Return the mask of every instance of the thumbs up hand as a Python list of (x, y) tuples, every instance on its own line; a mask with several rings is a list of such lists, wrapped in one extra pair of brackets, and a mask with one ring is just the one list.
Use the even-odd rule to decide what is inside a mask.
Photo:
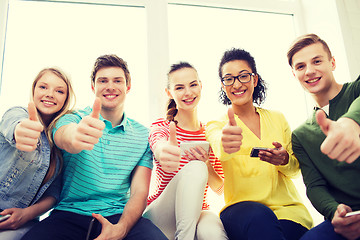
[(158, 145), (155, 150), (155, 156), (158, 161), (159, 161), (161, 166), (164, 171), (170, 172), (177, 171), (179, 168), (181, 157), (181, 151), (178, 145), (178, 143), (176, 137), (176, 126), (174, 122), (171, 122), (169, 126), (170, 136), (169, 135), (169, 140), (164, 142), (160, 142), (156, 145)]
[(321, 151), (331, 159), (335, 159), (339, 161), (346, 161), (347, 163), (351, 163), (357, 159), (360, 155), (360, 140), (359, 136), (360, 132), (360, 128), (358, 124), (353, 120), (349, 118), (341, 118), (336, 121), (327, 118), (325, 114), (321, 109), (316, 112), (316, 119), (321, 129), (326, 136), (325, 140), (323, 142), (320, 147)]
[(232, 108), (228, 108), (228, 113), (229, 123), (223, 128), (222, 133), (222, 138), (221, 138), (224, 151), (229, 154), (234, 153), (240, 150), (242, 143), (243, 136), (242, 135), (242, 130), (241, 128), (237, 126), (234, 115), (234, 112)]
[(101, 107), (100, 99), (96, 98), (94, 102), (93, 109), (90, 115), (84, 117), (77, 125), (73, 134), (72, 143), (72, 148), (78, 150), (74, 152), (79, 152), (83, 150), (92, 150), (95, 144), (98, 143), (99, 139), (102, 135), (105, 124), (102, 120), (99, 119), (100, 115)]
[(27, 119), (22, 120), (15, 128), (14, 135), (16, 143), (16, 148), (22, 151), (30, 152), (35, 150), (36, 149), (39, 137), (44, 128), (40, 121), (39, 120), (37, 114), (37, 110), (34, 103), (30, 102), (28, 105), (28, 110), (29, 118)]

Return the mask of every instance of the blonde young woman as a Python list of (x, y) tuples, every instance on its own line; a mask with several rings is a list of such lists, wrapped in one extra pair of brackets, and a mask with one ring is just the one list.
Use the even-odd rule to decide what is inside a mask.
[(202, 86), (195, 68), (185, 61), (171, 66), (168, 76), (168, 83), (166, 92), (170, 99), (168, 106), (167, 119), (160, 118), (151, 125), (149, 141), (153, 152), (156, 166), (155, 179), (156, 184), (148, 199), (148, 206), (143, 215), (151, 220), (154, 224), (158, 226), (169, 239), (197, 239), (216, 240), (227, 239), (224, 229), (218, 216), (209, 210), (209, 205), (207, 201), (207, 195), (208, 185), (215, 192), (221, 193), (223, 184), (221, 164), (211, 151), (207, 153), (202, 147), (193, 148), (181, 155), (180, 142), (195, 141), (205, 141), (205, 126), (199, 120), (197, 114), (197, 108), (201, 95)]
[(19, 239), (38, 221), (38, 217), (53, 207), (59, 196), (61, 189), (61, 182), (60, 173), (62, 164), (60, 153), (54, 145), (51, 136), (52, 129), (58, 118), (70, 110), (74, 95), (71, 84), (68, 78), (61, 70), (54, 68), (45, 68), (39, 72), (32, 85), (32, 99), (27, 108), (21, 107), (13, 107), (6, 111), (1, 120), (0, 127), (0, 214), (9, 217), (0, 222), (0, 240), (14, 240)]
[[(255, 240), (298, 240), (312, 225), (311, 216), (303, 204), (291, 179), (299, 173), (299, 164), (292, 151), (291, 144), (291, 130), (284, 116), (279, 112), (265, 109), (254, 105), (254, 103), (259, 105), (264, 101), (266, 88), (264, 82), (257, 71), (254, 58), (246, 51), (242, 49), (231, 49), (224, 53), (219, 65), (219, 75), (221, 82), (221, 93), (220, 98), (223, 104), (232, 106), (227, 113), (220, 120), (208, 122), (206, 136), (223, 167), (225, 178), (224, 194), (225, 198), (225, 205), (220, 215), (223, 224), (229, 239), (244, 240), (250, 239)], [(262, 147), (266, 149), (259, 152), (258, 157), (251, 157), (251, 151), (253, 147)]]

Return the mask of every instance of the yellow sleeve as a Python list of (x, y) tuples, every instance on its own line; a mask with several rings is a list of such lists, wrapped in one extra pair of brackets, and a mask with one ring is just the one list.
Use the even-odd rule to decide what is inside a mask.
[(279, 166), (278, 165), (278, 170), (286, 176), (291, 177), (295, 177), (299, 175), (300, 174), (299, 163), (293, 152), (292, 148), (291, 139), (291, 130), (289, 125), (284, 116), (280, 113), (279, 117), (279, 121), (281, 121), (283, 130), (283, 142), (281, 143), (283, 146), (287, 151), (289, 155), (289, 161), (287, 165)]

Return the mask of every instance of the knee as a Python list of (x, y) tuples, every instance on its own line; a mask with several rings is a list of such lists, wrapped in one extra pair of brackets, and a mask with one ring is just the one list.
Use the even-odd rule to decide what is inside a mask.
[(201, 161), (191, 161), (185, 165), (181, 170), (182, 170), (183, 174), (187, 176), (187, 178), (193, 179), (199, 181), (199, 180), (207, 182), (208, 178), (208, 172), (207, 167), (205, 163)]
[(216, 215), (212, 213), (205, 211), (203, 211), (200, 217), (197, 225), (196, 234), (197, 240), (221, 240), (228, 239), (222, 223), (219, 217)]

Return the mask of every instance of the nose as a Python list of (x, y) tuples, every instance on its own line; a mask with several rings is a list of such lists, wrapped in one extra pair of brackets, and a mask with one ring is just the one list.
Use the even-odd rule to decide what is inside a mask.
[(109, 81), (107, 85), (107, 89), (112, 90), (114, 90), (114, 83), (111, 81)]
[(310, 64), (309, 64), (306, 69), (305, 75), (306, 74), (307, 75), (311, 75), (315, 73), (315, 67)]
[(54, 90), (50, 89), (48, 89), (46, 93), (46, 97), (51, 98), (53, 98), (54, 94), (53, 95)]
[(235, 78), (234, 80), (233, 87), (235, 88), (239, 88), (243, 85), (240, 81), (239, 78)]

